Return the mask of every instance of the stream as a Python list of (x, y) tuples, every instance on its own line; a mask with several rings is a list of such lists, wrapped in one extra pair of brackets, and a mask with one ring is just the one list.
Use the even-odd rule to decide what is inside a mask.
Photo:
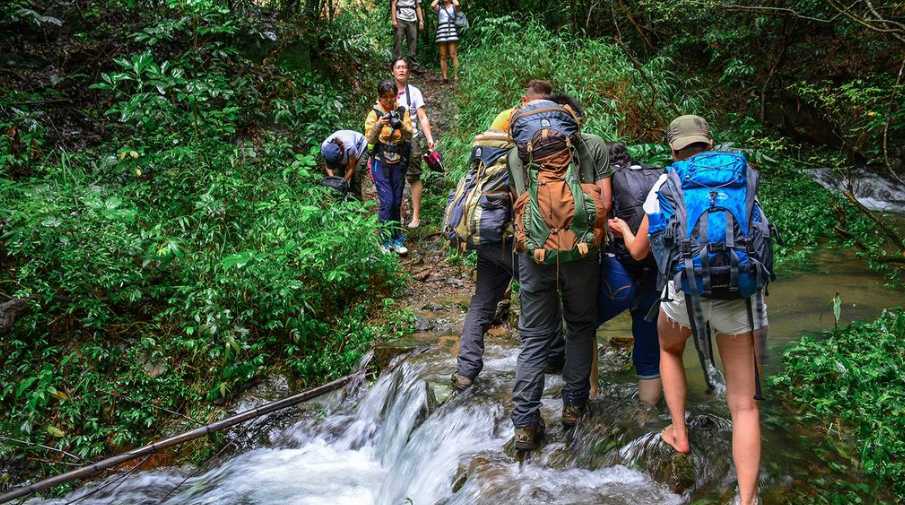
[[(304, 405), (289, 427), (264, 433), (265, 442), (200, 472), (193, 468), (166, 468), (126, 475), (112, 475), (55, 501), (32, 500), (27, 503), (157, 504), (367, 505), (564, 504), (584, 505), (728, 503), (735, 488), (730, 452), (730, 426), (723, 393), (706, 396), (694, 353), (686, 352), (689, 387), (689, 422), (692, 445), (691, 457), (677, 456), (658, 440), (658, 433), (669, 421), (664, 407), (644, 408), (635, 399), (635, 381), (627, 348), (613, 344), (626, 334), (631, 320), (621, 317), (599, 330), (603, 398), (591, 403), (589, 416), (570, 435), (559, 427), (561, 377), (547, 375), (543, 414), (549, 429), (544, 447), (525, 456), (507, 448), (514, 431), (508, 417), (518, 342), (508, 332), (497, 330), (488, 335), (485, 368), (472, 390), (454, 396), (448, 380), (455, 363), (456, 336), (427, 334), (399, 346), (408, 350), (426, 342), (433, 344), (401, 356), (372, 383), (362, 383)], [(770, 326), (767, 372), (781, 367), (780, 352), (803, 333), (831, 329), (834, 321), (826, 303), (838, 290), (843, 298), (842, 323), (875, 318), (883, 308), (903, 303), (901, 294), (883, 288), (883, 280), (848, 253), (832, 249), (816, 256), (813, 269), (782, 278), (772, 285), (769, 304)], [(777, 503), (791, 491), (812, 489), (818, 476), (856, 481), (858, 476), (834, 472), (829, 463), (845, 457), (846, 450), (827, 443), (828, 438), (800, 420), (777, 399), (781, 392), (767, 388), (763, 414), (764, 438), (761, 485), (764, 503)], [(445, 302), (443, 311), (433, 307), (431, 315), (461, 325), (463, 297)]]

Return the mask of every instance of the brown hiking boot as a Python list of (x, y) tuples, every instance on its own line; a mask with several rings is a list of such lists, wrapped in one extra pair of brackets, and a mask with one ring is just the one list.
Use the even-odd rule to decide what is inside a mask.
[(515, 449), (523, 451), (532, 450), (536, 449), (543, 438), (545, 433), (545, 425), (541, 417), (538, 424), (515, 428), (514, 445)]
[(452, 374), (451, 379), (453, 383), (453, 387), (458, 391), (463, 391), (467, 389), (473, 385), (473, 380), (460, 374), (457, 372)]
[(585, 405), (574, 405), (564, 404), (563, 407), (561, 421), (565, 428), (571, 428), (575, 426), (583, 415), (585, 411)]

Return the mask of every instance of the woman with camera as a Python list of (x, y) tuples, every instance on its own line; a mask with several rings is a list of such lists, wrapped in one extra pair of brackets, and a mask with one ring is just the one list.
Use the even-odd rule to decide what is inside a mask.
[(411, 187), (412, 199), (412, 215), (408, 228), (417, 228), (420, 224), (420, 211), (423, 187), (421, 179), (422, 171), (422, 139), (426, 140), (428, 149), (434, 149), (434, 141), (429, 120), (426, 112), (424, 99), (421, 90), (408, 83), (409, 67), (405, 58), (395, 58), (391, 65), (391, 71), (396, 83), (397, 93), (397, 102), (401, 105), (406, 106), (413, 121), (414, 132), (407, 162), (406, 178)]
[(459, 63), (457, 55), (457, 48), (459, 37), (458, 30), (454, 23), (456, 13), (460, 8), (459, 0), (433, 0), (430, 7), (437, 12), (439, 18), (436, 39), (440, 52), (440, 60), (442, 75), (441, 84), (446, 84), (450, 82), (448, 78), (447, 67), (447, 54), (452, 58), (453, 66), (453, 84), (458, 84), (458, 75)]
[(396, 83), (391, 80), (384, 80), (378, 86), (378, 102), (369, 113), (365, 125), (365, 137), (372, 148), (373, 158), (371, 169), (371, 176), (376, 188), (380, 205), (378, 220), (382, 227), (383, 241), (382, 248), (384, 252), (394, 251), (405, 255), (408, 251), (403, 243), (401, 231), (401, 208), (406, 168), (406, 140), (412, 139), (413, 129), (408, 108), (398, 105)]

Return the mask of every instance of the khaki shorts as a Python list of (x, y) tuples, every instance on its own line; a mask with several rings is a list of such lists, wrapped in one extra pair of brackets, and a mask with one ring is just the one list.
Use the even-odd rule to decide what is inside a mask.
[[(747, 333), (751, 331), (748, 318), (747, 305), (748, 301), (744, 299), (734, 300), (714, 300), (701, 298), (701, 309), (704, 321), (710, 323), (711, 328), (717, 332), (729, 335), (737, 335)], [(667, 317), (681, 326), (687, 328), (691, 327), (683, 291), (677, 294), (673, 281), (668, 281), (668, 297), (670, 301), (662, 301), (661, 309)], [(754, 324), (757, 329), (768, 326), (767, 307), (762, 296), (757, 296), (752, 300), (759, 300), (761, 307), (760, 318), (756, 304), (753, 308)]]
[(406, 172), (406, 178), (409, 183), (417, 182), (420, 181), (423, 170), (422, 150), (422, 144), (424, 136), (420, 134), (412, 140), (412, 148), (409, 154), (407, 171)]

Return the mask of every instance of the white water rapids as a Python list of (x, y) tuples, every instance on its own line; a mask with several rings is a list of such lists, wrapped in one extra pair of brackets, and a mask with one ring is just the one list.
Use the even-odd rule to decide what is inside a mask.
[[(320, 421), (305, 420), (274, 437), (275, 447), (251, 450), (188, 480), (175, 493), (161, 501), (191, 470), (166, 469), (126, 476), (112, 476), (62, 499), (35, 503), (64, 504), (84, 496), (78, 503), (114, 505), (137, 504), (304, 505), (445, 505), (525, 503), (566, 504), (679, 504), (685, 501), (641, 472), (618, 465), (602, 469), (552, 468), (545, 465), (543, 454), (564, 444), (549, 444), (537, 458), (520, 463), (504, 454), (501, 447), (514, 433), (501, 401), (511, 390), (516, 349), (491, 346), (478, 391), (453, 397), (438, 408), (430, 409), (428, 380), (443, 380), (436, 373), (454, 368), (454, 361), (416, 358), (402, 363), (395, 371), (385, 374), (366, 391), (354, 407), (344, 405)], [(485, 462), (456, 493), (451, 486), (460, 466), (467, 467), (476, 460)], [(549, 424), (557, 421), (560, 403), (550, 398), (544, 412)], [(547, 376), (550, 394), (557, 394), (562, 385), (559, 377)], [(353, 393), (345, 403), (356, 403)]]

